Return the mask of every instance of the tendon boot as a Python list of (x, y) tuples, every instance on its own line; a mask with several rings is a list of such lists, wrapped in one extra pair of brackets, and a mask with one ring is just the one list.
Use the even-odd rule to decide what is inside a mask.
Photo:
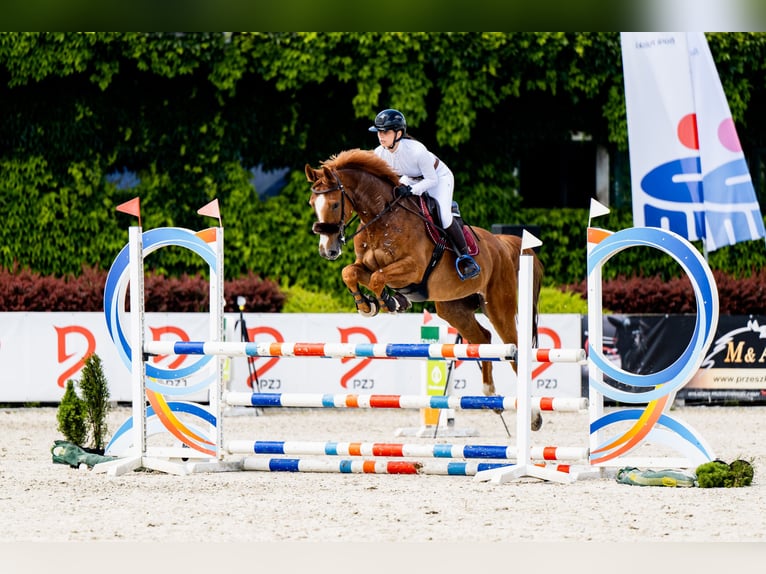
[(471, 279), (477, 276), (480, 272), (480, 268), (469, 252), (461, 226), (454, 219), (450, 226), (445, 229), (446, 232), (456, 251), (459, 255), (456, 261), (456, 267), (457, 273), (461, 280)]

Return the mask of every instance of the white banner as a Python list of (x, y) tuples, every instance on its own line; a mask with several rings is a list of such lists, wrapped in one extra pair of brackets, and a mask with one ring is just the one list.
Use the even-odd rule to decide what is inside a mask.
[(631, 169), (631, 186), (634, 225), (669, 229), (691, 241), (704, 240), (707, 252), (742, 241), (766, 237), (760, 209), (726, 98), (704, 34), (700, 32), (641, 32), (621, 34), (622, 53)]
[[(120, 357), (108, 333), (103, 313), (0, 313), (0, 403), (59, 402), (68, 379), (79, 381), (85, 358), (94, 351), (101, 358), (113, 401), (127, 402), (131, 401), (130, 370)], [(241, 391), (376, 394), (420, 394), (424, 392), (424, 361), (413, 359), (250, 358), (256, 377), (251, 374), (246, 357), (227, 360), (230, 390)], [(362, 343), (420, 343), (423, 317), (416, 314), (388, 315), (366, 318), (353, 314), (244, 314), (250, 341), (335, 342)], [(199, 341), (208, 339), (208, 315), (204, 313), (146, 313), (146, 339)], [(581, 395), (581, 365), (561, 364), (533, 364), (533, 396), (577, 397)], [(582, 348), (581, 315), (541, 315), (539, 347)], [(480, 372), (476, 361), (457, 361), (452, 368), (450, 394), (481, 395)], [(515, 376), (509, 363), (494, 363), (497, 394), (515, 395)], [(226, 340), (239, 342), (242, 338), (239, 314), (225, 314)], [(160, 367), (177, 368), (193, 358), (166, 357), (149, 359)], [(440, 325), (444, 342), (454, 342), (454, 337), (448, 333), (446, 324), (435, 315), (429, 325)], [(207, 395), (186, 397), (192, 400), (207, 400)], [(481, 322), (494, 333), (486, 318), (481, 314)]]

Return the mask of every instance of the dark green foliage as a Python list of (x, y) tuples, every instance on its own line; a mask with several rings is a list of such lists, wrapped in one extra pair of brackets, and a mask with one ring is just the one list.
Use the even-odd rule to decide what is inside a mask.
[(101, 358), (95, 352), (87, 358), (82, 370), (82, 376), (78, 386), (82, 397), (76, 393), (74, 380), (68, 381), (57, 412), (58, 427), (68, 441), (78, 446), (83, 446), (90, 437), (91, 448), (102, 451), (108, 431), (108, 424), (107, 417), (110, 409), (108, 381), (104, 375)]
[(729, 464), (719, 460), (712, 461), (701, 465), (697, 467), (696, 471), (698, 486), (702, 488), (715, 488), (726, 487), (724, 488), (751, 486), (754, 473), (753, 468), (751, 463), (742, 459), (738, 459)]
[(740, 459), (730, 462), (730, 481), (723, 486), (732, 487), (751, 486), (754, 475), (754, 470), (752, 464), (748, 461)]
[(105, 441), (108, 431), (107, 416), (110, 409), (108, 381), (104, 375), (101, 358), (95, 352), (86, 359), (82, 372), (82, 376), (79, 384), (87, 414), (87, 419), (92, 449), (103, 450)]
[(67, 440), (77, 445), (83, 445), (87, 437), (88, 432), (86, 420), (88, 415), (86, 406), (84, 401), (80, 399), (75, 390), (74, 381), (68, 379), (66, 387), (57, 411), (58, 430), (62, 433)]
[(702, 488), (706, 488), (723, 487), (726, 480), (729, 475), (729, 465), (721, 461), (712, 461), (699, 466), (696, 471), (698, 486)]
[(328, 293), (319, 293), (309, 291), (300, 287), (292, 287), (285, 290), (287, 298), (282, 312), (289, 313), (352, 313), (356, 312), (355, 306), (350, 293), (345, 296), (334, 296)]
[[(585, 233), (589, 191), (562, 205), (550, 173), (524, 172), (527, 158), (553, 166), (572, 144), (571, 133), (583, 131), (617, 158), (628, 149), (619, 32), (468, 33), (135, 33), (2, 33), (0, 37), (0, 207), (6, 219), (0, 230), (0, 269), (27, 269), (44, 277), (68, 277), (108, 268), (128, 239), (127, 226), (136, 224), (134, 217), (114, 211), (116, 205), (140, 196), (144, 229), (169, 226), (197, 229), (213, 223), (195, 210), (218, 197), (225, 229), (226, 279), (234, 281), (252, 274), (286, 285), (345, 297), (339, 271), (354, 258), (350, 248), (334, 263), (319, 259), (303, 169), (350, 147), (372, 148), (377, 143), (366, 127), (380, 108), (392, 106), (405, 110), (411, 133), (432, 148), (456, 175), (455, 195), (467, 223), (489, 229), (494, 223), (540, 225), (546, 286), (571, 285), (586, 279)], [(766, 145), (766, 113), (753, 103), (766, 99), (766, 34), (730, 33), (707, 34), (746, 154)], [(604, 279), (640, 275), (668, 280), (680, 274), (676, 263), (633, 248), (614, 257), (604, 268)], [(711, 268), (736, 278), (746, 277), (766, 266), (764, 242), (748, 242), (711, 253)], [(150, 255), (147, 269), (159, 276), (191, 282), (208, 272), (200, 258), (186, 250), (167, 248)], [(47, 310), (84, 310), (83, 299), (100, 300), (96, 284), (79, 300), (62, 300), (54, 283), (32, 294), (11, 293), (15, 311), (41, 305)], [(632, 225), (628, 168), (613, 169), (613, 212), (593, 223), (615, 231)], [(287, 187), (274, 198), (253, 186), (251, 168), (288, 168)], [(764, 190), (755, 162), (749, 157), (760, 197)], [(265, 296), (264, 309), (280, 309), (281, 302)], [(197, 309), (205, 302), (190, 296), (189, 305)]]
[(539, 300), (539, 312), (544, 314), (557, 313), (573, 313), (587, 315), (587, 299), (579, 294), (571, 291), (562, 291), (556, 288), (550, 287), (542, 287)]

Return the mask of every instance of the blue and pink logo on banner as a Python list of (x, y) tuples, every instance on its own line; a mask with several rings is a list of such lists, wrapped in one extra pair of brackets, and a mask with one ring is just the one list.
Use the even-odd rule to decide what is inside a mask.
[(622, 33), (622, 45), (630, 153), (634, 225), (656, 227), (672, 231), (691, 241), (704, 240), (707, 251), (744, 241), (766, 237), (760, 209), (744, 155), (721, 83), (705, 37), (703, 33)]

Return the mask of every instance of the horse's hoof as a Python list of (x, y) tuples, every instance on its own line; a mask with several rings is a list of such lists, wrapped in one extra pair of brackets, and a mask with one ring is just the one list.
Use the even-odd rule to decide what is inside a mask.
[(396, 300), (397, 306), (397, 312), (404, 312), (410, 309), (412, 305), (409, 299), (403, 295), (399, 293), (395, 293), (392, 297)]
[(533, 431), (537, 431), (541, 428), (543, 423), (543, 419), (540, 411), (536, 411), (532, 413), (532, 417), (530, 425), (530, 429)]
[(372, 300), (368, 300), (367, 303), (368, 310), (366, 312), (363, 307), (356, 306), (359, 314), (365, 317), (372, 317), (376, 316), (379, 312), (380, 307), (376, 301)]
[(390, 295), (384, 294), (381, 301), (382, 307), (385, 306), (388, 312), (397, 313), (405, 312), (411, 308), (411, 303), (408, 298), (396, 292), (392, 292)]

